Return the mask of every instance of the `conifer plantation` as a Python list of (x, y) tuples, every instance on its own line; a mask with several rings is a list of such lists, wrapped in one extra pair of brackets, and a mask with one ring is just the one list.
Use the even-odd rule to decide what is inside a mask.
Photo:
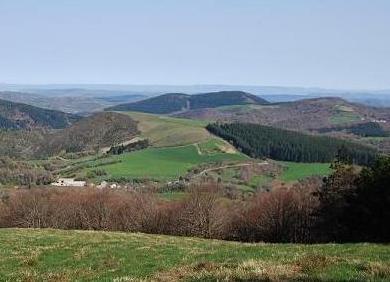
[(330, 162), (334, 160), (337, 154), (341, 154), (347, 159), (357, 164), (370, 164), (376, 158), (376, 151), (366, 146), (326, 136), (316, 136), (257, 124), (241, 123), (235, 123), (227, 124), (216, 123), (207, 125), (207, 129), (212, 133), (224, 139), (232, 144), (244, 153), (255, 158), (271, 158), (277, 160), (300, 162)]

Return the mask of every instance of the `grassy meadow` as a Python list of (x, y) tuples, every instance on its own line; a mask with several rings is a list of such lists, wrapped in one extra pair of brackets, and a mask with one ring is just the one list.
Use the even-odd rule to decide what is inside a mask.
[(340, 105), (336, 105), (334, 108), (334, 112), (332, 116), (330, 118), (330, 123), (335, 125), (349, 123), (359, 121), (361, 120), (361, 116), (357, 113), (355, 112), (353, 108), (345, 106)]
[(186, 145), (178, 147), (150, 148), (144, 150), (128, 153), (113, 157), (120, 162), (98, 167), (103, 169), (112, 177), (142, 178), (160, 180), (167, 180), (176, 179), (180, 176), (185, 175), (188, 170), (201, 164), (208, 163), (213, 163), (227, 161), (239, 161), (249, 159), (244, 155), (236, 152), (232, 153), (227, 153), (222, 151), (218, 151), (216, 144), (214, 150), (212, 149), (209, 141), (206, 146), (209, 151), (203, 151), (194, 144)]
[(212, 137), (210, 133), (205, 128), (207, 121), (194, 120), (188, 119), (176, 118), (165, 116), (156, 115), (137, 112), (126, 112), (130, 117), (139, 122), (138, 126), (141, 133), (141, 137), (148, 138), (154, 147), (165, 147), (186, 145), (206, 141)]
[(330, 163), (307, 163), (285, 162), (280, 162), (284, 168), (282, 174), (280, 175), (280, 179), (285, 182), (290, 182), (297, 181), (304, 178), (312, 176), (325, 176), (331, 174)]
[(255, 244), (219, 241), (194, 238), (112, 232), (47, 230), (29, 229), (0, 229), (0, 281), (174, 281), (322, 281), (390, 281), (390, 246), (374, 244), (335, 244), (313, 245), (289, 244)]

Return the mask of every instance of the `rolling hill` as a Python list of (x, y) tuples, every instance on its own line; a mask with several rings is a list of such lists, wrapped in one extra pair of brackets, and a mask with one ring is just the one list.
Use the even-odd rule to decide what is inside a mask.
[(81, 118), (79, 116), (58, 111), (45, 109), (21, 103), (17, 103), (4, 100), (0, 100), (0, 128), (5, 129), (26, 129), (41, 128), (58, 129), (65, 128), (69, 126)]
[(274, 103), (266, 105), (236, 105), (213, 108), (191, 110), (177, 114), (174, 116), (209, 121), (216, 121), (226, 123), (236, 122), (243, 123), (250, 123), (270, 126), (285, 129), (308, 133), (327, 135), (348, 140), (353, 141), (372, 146), (384, 153), (390, 152), (390, 109), (385, 107), (378, 108), (349, 102), (343, 99), (336, 97), (306, 99), (290, 102), (286, 102)]
[(42, 148), (44, 152), (48, 152), (51, 155), (58, 153), (62, 151), (69, 152), (78, 152), (101, 149), (101, 148), (118, 144), (131, 139), (136, 136), (139, 132), (137, 128), (137, 122), (132, 119), (128, 116), (122, 114), (105, 112), (101, 112), (82, 119), (68, 128), (54, 132), (46, 136), (47, 141), (44, 147)]
[[(208, 177), (221, 181), (231, 187), (236, 187), (245, 193), (252, 192), (266, 184), (286, 178), (286, 181), (295, 181), (299, 179), (315, 175), (326, 175), (329, 171), (329, 164), (309, 163), (292, 163), (266, 162), (249, 158), (237, 150), (229, 143), (209, 133), (206, 129), (207, 122), (173, 117), (136, 112), (127, 112), (122, 115), (127, 115), (137, 122), (139, 133), (137, 137), (149, 140), (151, 147), (146, 149), (117, 155), (108, 155), (104, 158), (90, 157), (78, 160), (69, 160), (68, 165), (58, 173), (65, 177), (74, 177), (98, 183), (103, 180), (117, 182), (123, 182), (135, 180), (151, 180), (162, 184), (183, 177), (196, 170), (206, 169)], [(275, 171), (269, 178), (266, 171)], [(196, 180), (196, 176), (190, 174), (190, 179)]]
[(205, 129), (207, 122), (195, 120), (171, 117), (138, 112), (127, 112), (123, 113), (129, 116), (134, 120), (138, 122), (138, 127), (140, 131), (140, 136), (149, 140), (153, 147), (166, 147), (179, 146), (203, 142), (211, 138), (211, 134)]
[(219, 92), (215, 92), (191, 95), (180, 93), (171, 93), (162, 95), (137, 102), (118, 105), (105, 110), (114, 111), (136, 111), (148, 113), (163, 114), (169, 114), (196, 109), (213, 108), (222, 106), (239, 105), (246, 105), (250, 104), (259, 105), (269, 104), (266, 100), (248, 93), (240, 91), (223, 91)]
[(287, 129), (300, 130), (316, 130), (320, 128), (327, 128), (338, 125), (353, 124), (374, 121), (380, 121), (381, 125), (386, 128), (390, 123), (390, 108), (376, 108), (348, 102), (340, 98), (333, 97), (308, 99), (291, 102), (277, 103), (266, 105), (243, 105), (224, 107), (220, 107), (212, 109), (194, 109), (177, 115), (181, 117), (209, 120), (228, 122), (246, 122), (273, 126)]
[(60, 153), (75, 153), (96, 150), (118, 144), (129, 140), (139, 133), (137, 126), (137, 122), (125, 115), (117, 113), (102, 112), (83, 118), (66, 128), (62, 129), (48, 130), (40, 128), (13, 130), (6, 130), (0, 131), (0, 155), (11, 157), (18, 159), (39, 158), (57, 155)]

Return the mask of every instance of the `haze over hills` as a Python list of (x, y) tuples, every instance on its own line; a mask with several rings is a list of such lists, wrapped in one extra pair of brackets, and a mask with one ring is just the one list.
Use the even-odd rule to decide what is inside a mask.
[(292, 101), (299, 99), (322, 97), (341, 97), (349, 101), (361, 103), (369, 105), (382, 107), (390, 106), (390, 89), (377, 90), (375, 89), (330, 89), (315, 87), (299, 87), (277, 86), (241, 85), (225, 85), (221, 84), (209, 85), (137, 85), (115, 84), (53, 84), (37, 85), (5, 84), (0, 84), (0, 91), (15, 91), (42, 94), (46, 96), (90, 96), (97, 97), (108, 96), (137, 95), (154, 96), (169, 93), (186, 93), (191, 94), (212, 92), (225, 91), (243, 91), (251, 93), (258, 96), (262, 96), (271, 102)]
[(147, 96), (139, 94), (125, 94), (129, 92), (120, 92), (121, 95), (115, 95), (109, 91), (100, 90), (92, 91), (79, 90), (75, 91), (71, 89), (61, 90), (62, 91), (51, 90), (45, 94), (39, 91), (37, 93), (27, 92), (4, 91), (0, 93), (0, 99), (32, 105), (38, 107), (78, 114), (82, 114), (100, 111), (107, 107), (122, 103), (136, 101), (146, 98)]
[(4, 100), (0, 100), (0, 128), (11, 129), (19, 129), (42, 128), (47, 128), (58, 129), (67, 127), (81, 118), (79, 116), (58, 111), (45, 109), (21, 103), (17, 103)]
[(149, 113), (164, 114), (169, 114), (184, 111), (206, 108), (213, 108), (222, 106), (239, 105), (245, 105), (249, 104), (260, 105), (268, 104), (269, 102), (257, 96), (241, 91), (221, 91), (219, 92), (214, 92), (191, 95), (180, 93), (171, 93), (162, 95), (137, 102), (118, 105), (107, 109), (107, 110), (120, 111), (137, 111)]

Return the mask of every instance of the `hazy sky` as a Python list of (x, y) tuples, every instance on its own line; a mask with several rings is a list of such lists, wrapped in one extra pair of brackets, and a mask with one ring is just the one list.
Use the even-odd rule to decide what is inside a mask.
[(390, 0), (248, 0), (107, 0), (103, 1), (95, 0), (0, 0), (0, 82), (7, 83), (109, 83), (132, 84), (236, 84), (298, 86), (315, 86), (331, 88), (390, 88)]

